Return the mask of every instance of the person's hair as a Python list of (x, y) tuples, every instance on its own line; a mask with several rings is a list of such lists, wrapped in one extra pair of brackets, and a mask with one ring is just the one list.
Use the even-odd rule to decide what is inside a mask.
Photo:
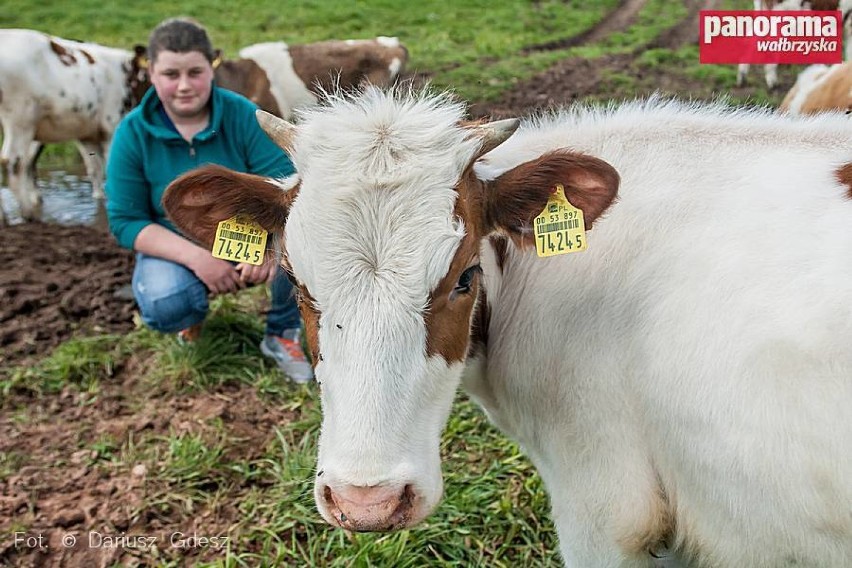
[(161, 51), (170, 51), (178, 53), (185, 53), (196, 51), (201, 52), (211, 64), (214, 59), (214, 51), (206, 31), (200, 23), (188, 18), (172, 18), (162, 22), (150, 33), (148, 45), (148, 57), (150, 61), (154, 62)]

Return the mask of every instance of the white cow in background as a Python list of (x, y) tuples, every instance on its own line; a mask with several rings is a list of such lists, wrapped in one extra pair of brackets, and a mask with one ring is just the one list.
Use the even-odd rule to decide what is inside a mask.
[[(845, 56), (847, 60), (852, 59), (852, 12), (852, 0), (754, 0), (754, 10), (820, 10), (841, 11), (842, 23), (843, 30), (841, 34), (844, 45)], [(778, 85), (777, 64), (768, 64), (764, 66), (766, 83), (769, 89), (773, 89)], [(742, 87), (750, 68), (750, 64), (739, 64), (736, 85)]]
[(269, 111), (280, 117), (289, 118), (295, 109), (316, 105), (322, 92), (331, 91), (338, 87), (347, 90), (368, 83), (381, 87), (388, 87), (401, 75), (408, 60), (408, 49), (395, 37), (380, 36), (373, 39), (349, 40), (331, 40), (300, 44), (289, 44), (282, 42), (269, 42), (250, 45), (240, 50), (239, 54), (241, 58), (253, 60), (265, 71), (271, 86), (271, 90), (278, 107), (278, 112)]
[(35, 162), (44, 143), (75, 141), (83, 158), (96, 198), (103, 198), (104, 168), (114, 130), (123, 115), (138, 102), (148, 85), (146, 72), (137, 65), (142, 53), (67, 40), (32, 30), (0, 29), (0, 125), (4, 134), (0, 162), (6, 166), (9, 187), (18, 200), (23, 219), (32, 220), (39, 218), (41, 198), (35, 182)]
[[(284, 264), (295, 280), (324, 410), (314, 490), (319, 512), (331, 524), (355, 531), (395, 530), (425, 519), (441, 499), (440, 437), (460, 380), (500, 428), (520, 443), (540, 472), (550, 495), (564, 562), (571, 567), (649, 567), (665, 549), (668, 565), (765, 568), (785, 566), (852, 567), (852, 123), (829, 115), (796, 121), (764, 111), (653, 101), (600, 110), (580, 108), (521, 123), (515, 120), (478, 125), (465, 123), (465, 107), (442, 95), (369, 91), (355, 97), (333, 96), (325, 107), (303, 111), (298, 127), (261, 113), (263, 127), (292, 157), (299, 175), (276, 181), (213, 167), (186, 174), (169, 187), (163, 203), (178, 226), (203, 244), (212, 245), (218, 221), (237, 214), (250, 216), (279, 238)], [(571, 203), (584, 212), (588, 251), (540, 259), (533, 250), (533, 223), (559, 183)]]

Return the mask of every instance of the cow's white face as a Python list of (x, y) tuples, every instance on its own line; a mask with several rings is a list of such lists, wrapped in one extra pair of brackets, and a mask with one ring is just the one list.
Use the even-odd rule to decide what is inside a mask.
[[(442, 495), (439, 442), (460, 377), (479, 283), (478, 230), (458, 212), (459, 183), (481, 141), (465, 139), (465, 132), (454, 127), (458, 117), (447, 112), (439, 140), (423, 140), (425, 124), (417, 124), (417, 116), (434, 119), (434, 115), (413, 112), (402, 125), (394, 116), (374, 118), (375, 124), (366, 129), (375, 139), (359, 140), (339, 129), (312, 132), (311, 143), (301, 147), (298, 140), (292, 157), (301, 176), (300, 192), (290, 211), (285, 232), (285, 254), (300, 291), (300, 301), (316, 364), (315, 371), (321, 390), (323, 416), (315, 492), (319, 509), (328, 522), (354, 530), (385, 530), (418, 522), (433, 509)], [(426, 148), (416, 154), (407, 148)]]
[(556, 183), (563, 184), (572, 203), (584, 211), (587, 228), (612, 201), (618, 186), (618, 174), (599, 159), (559, 150), (515, 167), (486, 182), (476, 177), (472, 165), (476, 158), (506, 140), (519, 124), (514, 119), (477, 126), (462, 124), (463, 107), (444, 96), (402, 95), (370, 89), (355, 98), (331, 98), (328, 107), (306, 110), (298, 128), (261, 111), (259, 118), (266, 132), (292, 155), (299, 176), (286, 184), (210, 166), (173, 181), (164, 197), (164, 206), (176, 225), (202, 243), (213, 244), (217, 222), (236, 214), (247, 215), (281, 238), (284, 264), (294, 279), (321, 394), (323, 415), (315, 489), (318, 508), (328, 522), (352, 530), (389, 530), (417, 523), (437, 505), (442, 491), (439, 443), (469, 347), (472, 314), (480, 304), (480, 241), (497, 230), (522, 247), (532, 244), (532, 219), (543, 210)]

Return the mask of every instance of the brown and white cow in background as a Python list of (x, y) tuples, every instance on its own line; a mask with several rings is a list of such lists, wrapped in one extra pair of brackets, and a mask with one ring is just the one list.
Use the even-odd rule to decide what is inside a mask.
[[(840, 10), (843, 20), (842, 24), (843, 28), (842, 35), (846, 60), (852, 59), (852, 0), (754, 0), (754, 10), (816, 10), (831, 11)], [(766, 84), (769, 89), (773, 89), (778, 85), (777, 64), (768, 64), (764, 66)], [(738, 87), (743, 85), (750, 68), (750, 64), (739, 64), (736, 83)]]
[[(408, 60), (408, 51), (397, 38), (381, 36), (373, 39), (359, 40), (333, 40), (289, 45), (283, 42), (271, 42), (254, 44), (241, 49), (239, 53), (241, 58), (253, 61), (265, 71), (271, 86), (271, 93), (278, 106), (278, 113), (256, 101), (264, 110), (283, 118), (291, 117), (293, 110), (317, 104), (320, 94), (337, 88), (348, 90), (366, 83), (382, 87), (390, 86), (402, 73)], [(232, 89), (243, 94), (239, 89)]]
[(271, 91), (271, 86), (267, 74), (254, 60), (246, 59), (227, 60), (218, 56), (214, 62), (214, 73), (216, 85), (238, 93), (254, 102), (260, 109), (280, 117), (280, 110), (277, 102)]
[(810, 114), (831, 111), (852, 112), (852, 61), (848, 61), (842, 64), (832, 65), (813, 65), (808, 67), (799, 74), (796, 83), (786, 95), (779, 108), (780, 112), (793, 115)]
[[(439, 440), (460, 381), (499, 427), (518, 441), (536, 465), (549, 492), (564, 562), (571, 567), (646, 567), (655, 564), (652, 552), (668, 548), (667, 562), (723, 567), (852, 567), (852, 124), (829, 115), (796, 122), (767, 112), (653, 100), (607, 109), (579, 108), (524, 122), (464, 123), (465, 107), (446, 96), (369, 90), (359, 96), (332, 96), (326, 106), (300, 111), (299, 126), (260, 113), (266, 132), (291, 154), (299, 175), (277, 181), (212, 167), (185, 174), (167, 190), (164, 205), (179, 228), (209, 247), (219, 221), (235, 214), (249, 215), (275, 235), (296, 286), (321, 393), (323, 416), (314, 492), (319, 511), (328, 522), (353, 531), (392, 530), (414, 525), (436, 508), (442, 493)], [(565, 186), (568, 199), (585, 213), (588, 251), (542, 259), (533, 250), (533, 219), (542, 211), (557, 183)]]
[[(134, 52), (94, 44), (71, 41), (32, 30), (0, 29), (0, 125), (4, 134), (0, 162), (6, 166), (9, 187), (19, 202), (22, 217), (27, 220), (38, 219), (41, 199), (35, 180), (35, 162), (44, 143), (75, 141), (82, 156), (96, 198), (103, 198), (104, 168), (114, 130), (123, 115), (140, 100), (147, 86), (147, 73), (140, 68), (141, 50)], [(0, 207), (0, 223), (4, 220)]]

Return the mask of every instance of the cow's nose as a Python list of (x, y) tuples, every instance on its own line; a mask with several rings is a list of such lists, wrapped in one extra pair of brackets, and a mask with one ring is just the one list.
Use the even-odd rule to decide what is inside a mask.
[(388, 531), (406, 526), (411, 519), (413, 510), (414, 492), (411, 485), (373, 486), (364, 486), (346, 485), (335, 487), (326, 484), (322, 492), (329, 513), (341, 527), (348, 530), (364, 532), (369, 531)]

